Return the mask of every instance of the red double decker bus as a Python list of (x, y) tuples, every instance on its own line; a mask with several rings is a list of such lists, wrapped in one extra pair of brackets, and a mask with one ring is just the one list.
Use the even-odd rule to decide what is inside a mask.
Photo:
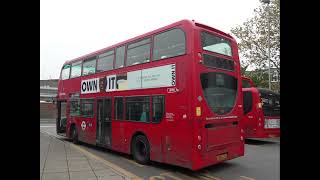
[(245, 134), (245, 138), (261, 138), (280, 137), (280, 94), (273, 91), (267, 89), (259, 88), (254, 87), (253, 81), (247, 77), (242, 77), (243, 82), (243, 101), (244, 115), (242, 121), (243, 126)]
[[(66, 132), (66, 136), (75, 142), (79, 141), (103, 147), (132, 155), (137, 162), (144, 164), (151, 160), (180, 166), (195, 170), (244, 155), (244, 142), (240, 122), (243, 114), (242, 105), (242, 86), (237, 43), (230, 35), (211, 27), (190, 20), (183, 20), (167, 26), (69, 61), (65, 62), (62, 68), (58, 88), (58, 106), (57, 133)], [(64, 112), (62, 107), (66, 107)]]

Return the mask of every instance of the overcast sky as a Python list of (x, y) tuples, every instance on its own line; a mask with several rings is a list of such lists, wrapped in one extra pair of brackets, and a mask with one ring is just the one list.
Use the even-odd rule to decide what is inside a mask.
[(260, 5), (260, 0), (199, 0), (195, 1), (191, 0), (158, 0), (156, 1), (148, 0), (67, 0), (41, 0), (40, 13), (40, 79), (59, 78), (60, 69), (64, 62), (128, 39), (170, 24), (177, 21), (184, 19), (194, 20), (226, 32), (230, 34), (231, 27), (242, 24), (244, 21), (253, 16), (253, 10)]

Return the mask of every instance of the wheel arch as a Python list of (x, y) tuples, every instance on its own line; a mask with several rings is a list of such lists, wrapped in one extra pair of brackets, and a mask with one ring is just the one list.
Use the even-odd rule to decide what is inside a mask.
[(130, 144), (129, 142), (130, 148), (129, 146), (130, 152), (128, 153), (132, 154), (132, 148), (133, 146), (132, 147), (133, 140), (136, 136), (141, 135), (145, 136), (148, 142), (150, 149), (151, 151), (151, 145), (147, 135), (145, 135), (147, 134), (141, 131), (136, 131), (136, 133), (135, 131), (131, 137)]

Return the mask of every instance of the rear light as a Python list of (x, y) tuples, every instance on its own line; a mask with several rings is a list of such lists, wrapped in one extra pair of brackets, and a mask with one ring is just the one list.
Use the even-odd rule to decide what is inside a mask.
[(241, 129), (241, 133), (244, 133), (244, 131), (245, 130)]
[(243, 136), (240, 137), (241, 141), (243, 141)]
[(198, 136), (198, 140), (201, 141), (201, 136)]
[(196, 107), (196, 116), (201, 116), (201, 107)]
[(198, 53), (199, 63), (202, 64), (203, 62), (201, 53)]

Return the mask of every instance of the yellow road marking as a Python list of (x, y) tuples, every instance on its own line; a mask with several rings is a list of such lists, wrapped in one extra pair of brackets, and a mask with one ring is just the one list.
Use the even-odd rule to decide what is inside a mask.
[(200, 176), (207, 180), (213, 180), (211, 179), (216, 180), (221, 180), (221, 178), (212, 176), (213, 175), (210, 175), (208, 171), (205, 171), (201, 173), (200, 172)]
[(246, 176), (239, 176), (242, 178), (249, 180), (254, 180), (256, 179), (248, 177)]
[(198, 180), (198, 178), (193, 177), (189, 175), (183, 174), (179, 172), (175, 172), (175, 174), (182, 176), (187, 177), (187, 179), (194, 180)]
[(161, 180), (165, 180), (166, 178), (162, 176), (151, 176), (150, 178), (149, 176), (149, 180), (155, 180), (160, 179)]
[(121, 158), (139, 167), (144, 167), (144, 165), (142, 165), (130, 159), (129, 159), (122, 157)]
[(184, 180), (182, 179), (181, 178), (174, 175), (170, 172), (164, 172), (166, 173), (161, 173), (160, 176), (167, 176), (172, 178), (176, 180)]
[(71, 143), (70, 144), (70, 145), (77, 149), (81, 152), (87, 155), (92, 157), (97, 160), (103, 163), (112, 169), (130, 178), (134, 180), (142, 180), (144, 179), (140, 177), (120, 167), (106, 160), (99, 157), (84, 149), (78, 146)]

